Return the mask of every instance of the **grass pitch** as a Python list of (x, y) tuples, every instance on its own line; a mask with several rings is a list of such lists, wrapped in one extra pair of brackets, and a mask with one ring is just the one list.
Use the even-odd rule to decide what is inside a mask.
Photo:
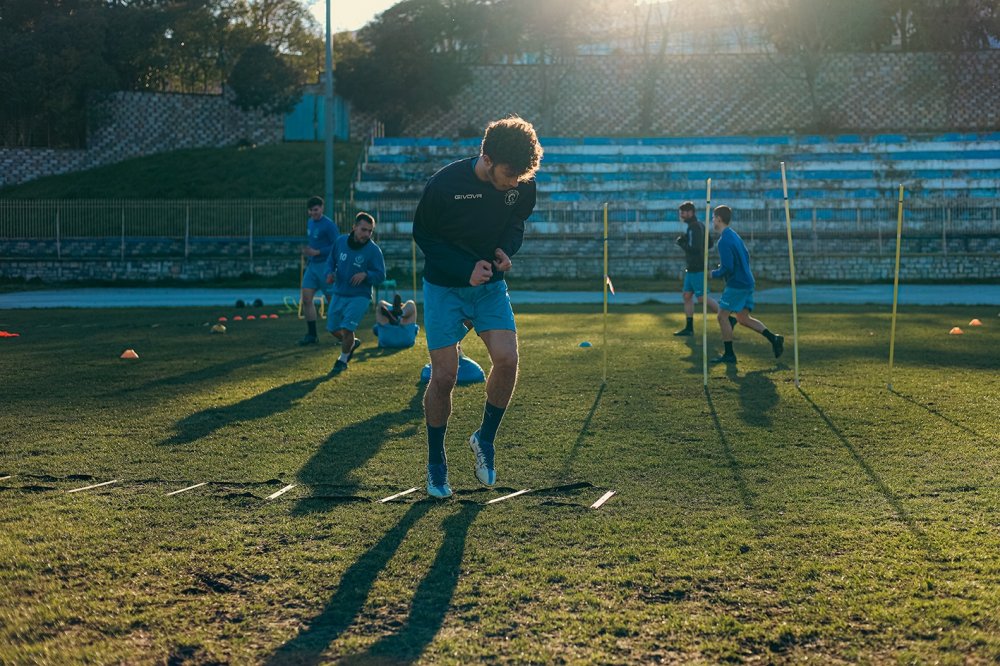
[[(418, 379), (427, 349), (379, 353), (363, 325), (364, 344), (346, 374), (327, 379), (336, 351), (328, 341), (304, 350), (293, 345), (304, 329), (294, 316), (230, 324), (226, 336), (209, 336), (207, 323), (233, 310), (0, 311), (0, 328), (22, 336), (0, 340), (0, 478), (0, 543), (0, 660), (4, 663), (471, 663), (801, 663), (994, 663), (1000, 659), (1000, 319), (982, 308), (905, 308), (897, 332), (895, 392), (885, 390), (890, 315), (885, 308), (803, 308), (800, 314), (802, 390), (792, 384), (790, 335), (785, 356), (776, 363), (764, 339), (743, 328), (737, 334), (738, 369), (713, 368), (709, 392), (702, 390), (700, 336), (686, 341), (669, 336), (681, 323), (679, 308), (656, 306), (612, 309), (609, 384), (601, 387), (601, 314), (569, 307), (519, 310), (523, 370), (498, 443), (499, 489), (477, 488), (466, 440), (481, 415), (482, 385), (457, 389), (448, 438), (454, 501), (429, 501), (422, 490), (385, 505), (373, 501), (424, 482), (425, 446)], [(760, 314), (773, 330), (791, 331), (789, 313), (765, 307)], [(976, 316), (987, 325), (957, 337), (946, 332)], [(525, 487), (536, 491), (489, 507), (485, 501)], [(470, 338), (465, 351), (488, 366), (480, 341)], [(587, 508), (609, 488), (619, 492), (599, 511)], [(70, 495), (66, 490), (116, 479), (116, 484)], [(125, 347), (139, 352), (138, 362), (117, 359)], [(289, 483), (297, 487), (271, 502), (264, 499)], [(165, 494), (198, 483), (208, 485), (170, 498)]]

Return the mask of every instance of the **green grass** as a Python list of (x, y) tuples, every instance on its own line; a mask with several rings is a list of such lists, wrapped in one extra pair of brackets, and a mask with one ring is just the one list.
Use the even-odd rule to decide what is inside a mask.
[[(322, 143), (288, 143), (252, 148), (231, 148), (181, 150), (128, 160), (115, 164), (75, 173), (43, 178), (22, 185), (0, 189), (0, 199), (269, 199), (304, 198), (324, 191), (324, 160)], [(334, 145), (336, 199), (345, 198), (362, 146), (356, 142), (339, 142)]]
[[(967, 308), (908, 308), (900, 315), (893, 392), (885, 390), (889, 321), (886, 308), (804, 308), (800, 316), (802, 390), (792, 383), (792, 349), (776, 364), (762, 338), (745, 330), (737, 333), (738, 371), (714, 367), (707, 395), (702, 386), (700, 341), (672, 338), (682, 319), (672, 307), (613, 308), (608, 386), (601, 388), (601, 349), (579, 349), (580, 340), (601, 341), (602, 319), (592, 308), (564, 307), (520, 311), (522, 374), (498, 444), (499, 489), (477, 489), (465, 440), (482, 409), (482, 386), (458, 388), (448, 437), (455, 501), (428, 501), (421, 492), (385, 506), (370, 501), (422, 483), (425, 452), (418, 378), (426, 347), (387, 354), (365, 344), (346, 374), (327, 380), (334, 346), (295, 347), (303, 324), (288, 314), (278, 321), (232, 323), (226, 336), (210, 336), (205, 324), (230, 310), (0, 311), (0, 329), (22, 333), (0, 341), (0, 477), (0, 543), (0, 659), (5, 663), (312, 663), (340, 657), (347, 663), (946, 663), (996, 663), (1000, 658), (1000, 426), (1000, 337), (996, 312)], [(789, 313), (772, 308), (760, 314), (774, 330), (791, 330)], [(484, 501), (520, 487), (539, 491), (489, 507)], [(947, 330), (975, 316), (987, 325), (953, 337)], [(76, 495), (63, 491), (113, 478), (119, 484)], [(586, 508), (608, 488), (619, 491), (600, 511)], [(206, 480), (210, 485), (173, 498), (164, 493)], [(289, 482), (300, 486), (273, 502), (263, 498)], [(469, 340), (469, 355), (485, 362), (483, 344)], [(138, 350), (138, 362), (117, 359), (126, 346)]]

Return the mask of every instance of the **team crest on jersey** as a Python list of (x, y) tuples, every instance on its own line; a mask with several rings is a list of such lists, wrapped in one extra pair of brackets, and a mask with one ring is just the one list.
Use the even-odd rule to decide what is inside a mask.
[(519, 195), (519, 191), (516, 189), (511, 189), (506, 192), (505, 197), (505, 202), (507, 206), (513, 206), (517, 202)]
[(364, 262), (364, 257), (361, 255), (356, 255), (354, 259), (354, 264), (357, 266), (361, 266)]

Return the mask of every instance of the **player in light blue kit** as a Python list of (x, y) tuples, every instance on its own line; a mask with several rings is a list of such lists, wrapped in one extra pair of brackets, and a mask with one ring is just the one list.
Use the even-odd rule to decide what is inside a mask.
[(301, 250), (306, 262), (302, 279), (300, 300), (307, 325), (307, 334), (299, 341), (300, 345), (316, 344), (318, 340), (316, 328), (317, 315), (314, 300), (317, 291), (321, 291), (329, 302), (330, 296), (330, 288), (326, 281), (326, 265), (329, 254), (334, 242), (339, 235), (339, 231), (333, 221), (324, 214), (324, 200), (315, 195), (308, 200), (307, 243)]
[(712, 359), (711, 363), (735, 364), (737, 359), (733, 350), (733, 328), (729, 315), (734, 314), (739, 323), (761, 334), (770, 342), (776, 359), (783, 354), (783, 336), (772, 333), (765, 324), (750, 315), (754, 307), (753, 297), (755, 282), (750, 266), (749, 253), (743, 240), (730, 226), (732, 211), (730, 207), (723, 205), (714, 209), (713, 226), (719, 236), (717, 245), (720, 258), (720, 266), (711, 272), (711, 277), (726, 279), (726, 286), (718, 302), (719, 309), (717, 316), (725, 349), (723, 354)]
[(354, 352), (362, 342), (355, 337), (355, 333), (372, 300), (372, 288), (385, 280), (385, 266), (382, 251), (371, 238), (375, 223), (374, 217), (365, 212), (358, 212), (351, 234), (340, 235), (335, 241), (326, 264), (326, 282), (333, 285), (333, 296), (327, 316), (327, 329), (341, 341), (341, 353), (331, 370), (331, 374), (339, 374), (348, 368), (348, 364)]

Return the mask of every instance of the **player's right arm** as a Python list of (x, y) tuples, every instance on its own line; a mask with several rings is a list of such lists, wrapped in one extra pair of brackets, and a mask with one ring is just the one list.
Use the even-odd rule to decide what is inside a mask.
[(723, 277), (727, 278), (733, 274), (734, 266), (734, 255), (735, 249), (730, 241), (729, 243), (726, 238), (720, 237), (718, 244), (720, 263), (719, 267), (711, 272), (711, 277), (716, 278)]

